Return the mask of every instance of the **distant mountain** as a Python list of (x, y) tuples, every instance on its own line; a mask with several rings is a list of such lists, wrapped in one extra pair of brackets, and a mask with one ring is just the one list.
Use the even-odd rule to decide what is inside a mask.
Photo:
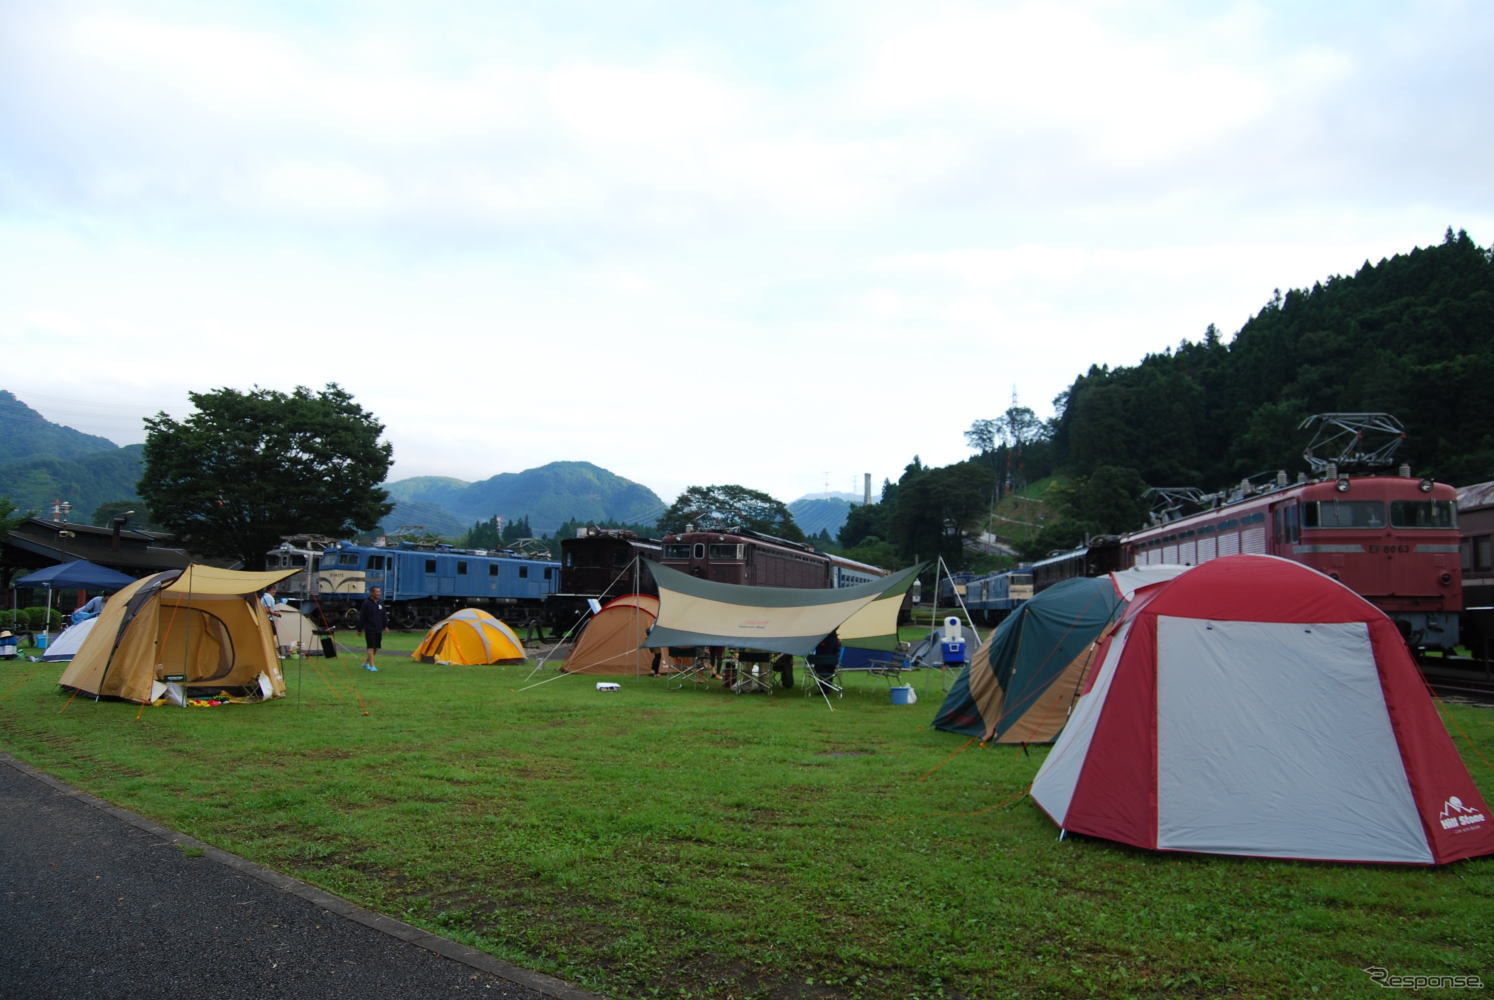
[[(517, 473), (503, 473), (475, 483), (448, 477), (417, 477), (384, 484), (396, 507), (380, 526), (386, 532), (417, 525), (428, 532), (452, 539), (462, 536), (476, 523), (498, 516), (509, 522), (526, 517), (534, 533), (552, 535), (568, 520), (653, 525), (668, 505), (648, 488), (585, 461), (560, 461)], [(50, 423), (8, 391), (0, 390), (0, 496), (9, 496), (19, 509), (46, 513), (57, 498), (72, 503), (71, 520), (87, 523), (100, 505), (114, 501), (139, 501), (136, 487), (142, 474), (143, 444), (121, 448), (106, 439)], [(854, 494), (824, 494), (794, 502), (789, 509), (808, 536), (827, 529), (833, 537), (840, 531)]]
[(47, 517), (55, 501), (64, 500), (71, 504), (70, 521), (90, 524), (95, 511), (103, 504), (114, 501), (138, 501), (136, 486), (142, 475), (142, 444), (121, 448), (104, 438), (48, 422), (9, 391), (0, 390), (0, 496), (7, 496), (21, 512), (33, 511)]
[(0, 390), (0, 446), (0, 466), (30, 458), (69, 460), (101, 452), (117, 450), (118, 446), (112, 441), (49, 422), (7, 390)]
[(562, 461), (517, 473), (503, 473), (473, 484), (445, 477), (418, 477), (385, 485), (397, 507), (384, 524), (387, 530), (415, 522), (447, 535), (430, 523), (433, 509), (443, 510), (459, 520), (462, 534), (474, 524), (498, 515), (508, 521), (527, 517), (535, 534), (553, 534), (567, 520), (653, 524), (667, 505), (651, 490), (588, 462)]
[(398, 501), (390, 516), (382, 522), (381, 527), (385, 533), (392, 533), (404, 528), (417, 528), (423, 533), (428, 533), (451, 539), (457, 539), (467, 534), (474, 522), (457, 515), (438, 504), (424, 501)]
[(857, 505), (863, 498), (852, 494), (814, 494), (789, 503), (788, 508), (796, 523), (807, 537), (813, 538), (823, 530), (827, 532), (832, 539), (836, 538), (846, 521), (852, 506)]

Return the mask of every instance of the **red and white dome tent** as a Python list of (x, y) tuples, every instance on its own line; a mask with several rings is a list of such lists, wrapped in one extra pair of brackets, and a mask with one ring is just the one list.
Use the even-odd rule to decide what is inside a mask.
[(1032, 784), (1031, 797), (1065, 830), (1157, 850), (1338, 861), (1438, 864), (1494, 853), (1494, 817), (1465, 769), (1398, 628), (1380, 611), (1325, 574), (1276, 556), (1240, 555), (1213, 559), (1155, 587), (1141, 589), (1097, 656), (1101, 664)]

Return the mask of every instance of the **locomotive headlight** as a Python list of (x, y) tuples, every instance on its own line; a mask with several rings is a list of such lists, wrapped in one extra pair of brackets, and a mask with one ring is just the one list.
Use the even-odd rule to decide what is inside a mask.
[(1423, 478), (1419, 483), (1419, 488), (1422, 493), (1429, 493), (1433, 488), (1433, 482), (1429, 479)]
[(1440, 583), (1444, 586), (1449, 585), (1452, 581), (1452, 574), (1449, 572), (1444, 572), (1440, 574), (1439, 579)]
[(1345, 493), (1349, 491), (1350, 485), (1348, 478), (1342, 477), (1336, 481), (1335, 488), (1339, 493)]

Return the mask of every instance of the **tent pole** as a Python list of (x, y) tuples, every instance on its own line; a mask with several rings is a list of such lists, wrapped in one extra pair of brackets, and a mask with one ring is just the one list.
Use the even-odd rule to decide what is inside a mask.
[(936, 572), (933, 589), (933, 598), (930, 608), (930, 630), (936, 629), (938, 621), (939, 583), (945, 573), (946, 569), (942, 555), (938, 555), (936, 565)]
[[(641, 557), (635, 554), (630, 563), (617, 573), (602, 592), (600, 596), (605, 597), (621, 581), (627, 579), (630, 570), (632, 574), (633, 592), (638, 594), (641, 583)], [(569, 637), (586, 618), (590, 608), (583, 612), (561, 636), (560, 640), (556, 643), (557, 647)], [(547, 652), (528, 677), (532, 677), (541, 670), (548, 661), (549, 655)], [(635, 658), (635, 678), (639, 667)]]
[[(633, 579), (632, 593), (639, 594), (641, 586), (641, 573), (640, 558), (636, 553), (632, 561)], [(638, 648), (635, 648), (633, 655), (635, 680), (641, 678), (641, 665)], [(632, 614), (635, 631), (639, 620), (641, 609), (637, 607), (635, 602)]]
[(952, 585), (952, 591), (954, 594), (956, 602), (970, 627), (971, 631), (975, 638), (975, 644), (977, 648), (981, 644), (982, 640), (974, 621), (973, 617), (970, 613), (957, 589)]
[[(965, 617), (965, 622), (969, 624), (972, 633), (975, 637), (977, 647), (983, 641), (975, 625), (973, 617), (968, 610), (952, 581), (952, 574), (949, 570), (941, 555), (939, 559), (939, 569), (945, 578), (951, 579), (953, 595), (957, 606)], [(937, 609), (937, 593), (939, 574), (936, 574), (935, 588), (936, 594), (936, 602), (935, 606)], [(931, 622), (931, 628), (938, 628), (937, 616)]]

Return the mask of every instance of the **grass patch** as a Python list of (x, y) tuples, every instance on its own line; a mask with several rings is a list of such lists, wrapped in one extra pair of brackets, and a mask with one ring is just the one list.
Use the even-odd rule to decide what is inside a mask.
[[(618, 997), (737, 998), (1257, 997), (1370, 995), (1366, 965), (1402, 974), (1491, 975), (1494, 859), (1434, 869), (1281, 862), (1154, 854), (1082, 837), (1057, 842), (1055, 827), (1023, 795), (1046, 749), (978, 748), (927, 727), (943, 695), (940, 673), (909, 673), (919, 704), (891, 706), (885, 680), (853, 674), (834, 712), (799, 689), (738, 697), (712, 685), (675, 689), (667, 680), (623, 677), (618, 693), (597, 693), (594, 678), (531, 674), (531, 667), (430, 667), (386, 654), (372, 675), (347, 653), (333, 661), (288, 661), (286, 700), (263, 705), (184, 710), (69, 699), (55, 687), (61, 665), (16, 663), (0, 669), (0, 744), (10, 753), (72, 784), (186, 834), (505, 959)], [(1455, 705), (1444, 709), (1480, 788), (1494, 790), (1494, 712)], [(419, 636), (390, 636), (390, 649), (412, 649)]]

